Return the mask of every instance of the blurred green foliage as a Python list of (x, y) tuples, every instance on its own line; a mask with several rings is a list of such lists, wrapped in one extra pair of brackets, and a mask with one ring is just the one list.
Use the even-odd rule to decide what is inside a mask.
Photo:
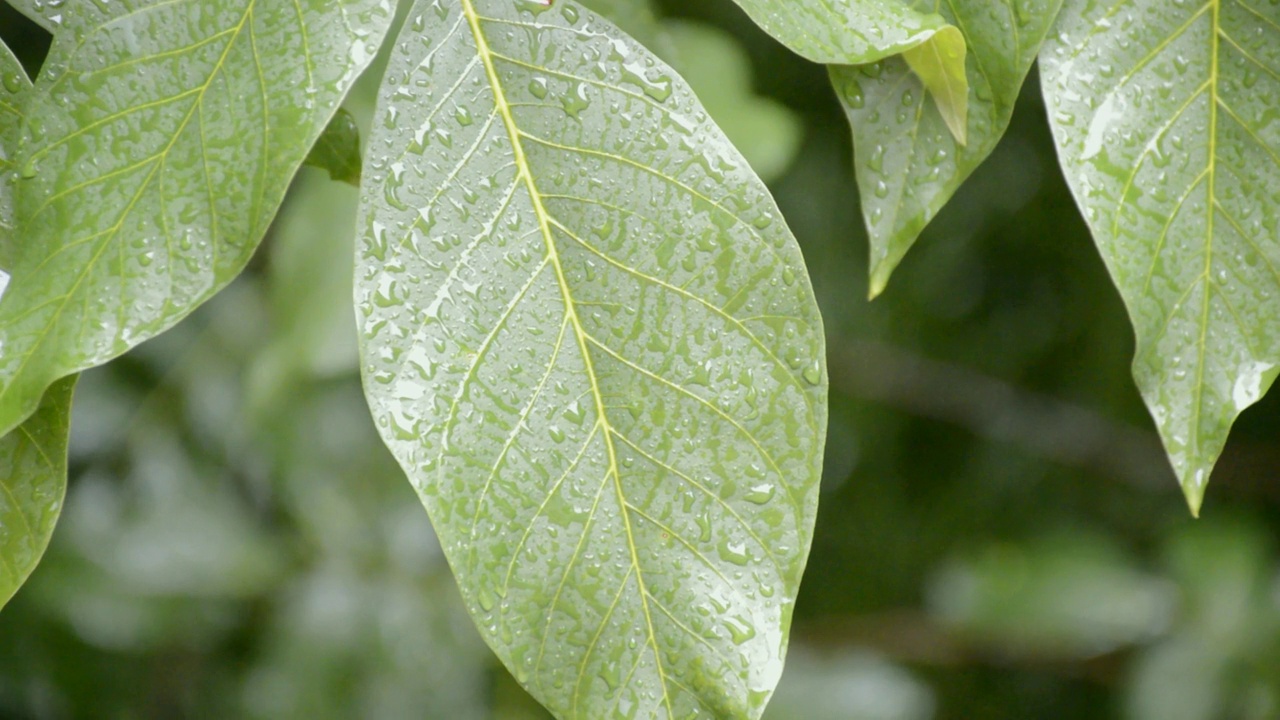
[[(817, 534), (796, 619), (791, 661), (768, 717), (772, 720), (909, 720), (977, 718), (1263, 719), (1280, 716), (1280, 562), (1274, 537), (1280, 528), (1280, 401), (1272, 397), (1244, 415), (1221, 464), (1204, 520), (1192, 522), (1128, 373), (1133, 332), (1058, 171), (1037, 87), (1027, 87), (1008, 136), (926, 233), (883, 299), (866, 303), (867, 247), (852, 178), (848, 132), (824, 69), (800, 60), (764, 36), (729, 0), (664, 0), (666, 39), (712, 108), (766, 176), (806, 254), (829, 332), (832, 421)], [(71, 484), (64, 517), (46, 561), (0, 616), (0, 718), (166, 718), (171, 717), (541, 719), (546, 717), (494, 661), (468, 620), (421, 506), (374, 434), (359, 388), (350, 302), (351, 228), (357, 190), (305, 168), (255, 263), (239, 282), (178, 329), (83, 379), (73, 421)], [(0, 34), (35, 66), (48, 38), (0, 3)], [(367, 124), (374, 88), (365, 81), (347, 104), (354, 117)]]

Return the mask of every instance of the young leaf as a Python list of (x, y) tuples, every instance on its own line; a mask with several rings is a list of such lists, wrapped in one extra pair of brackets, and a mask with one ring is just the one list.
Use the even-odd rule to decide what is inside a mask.
[(0, 608), (5, 605), (38, 564), (47, 546), (60, 512), (66, 486), (66, 467), (70, 407), (76, 376), (61, 380), (50, 387), (35, 413), (13, 432), (0, 439)]
[(966, 42), (963, 34), (934, 11), (920, 13), (903, 0), (845, 0), (837, 4), (826, 0), (735, 0), (757, 24), (789, 48), (810, 60), (829, 65), (859, 65), (902, 54), (933, 97), (938, 111), (960, 144), (964, 145), (967, 125), (968, 81), (965, 71)]
[(871, 297), (882, 292), (894, 270), (926, 226), (973, 171), (989, 156), (1008, 126), (1021, 87), (1063, 0), (1030, 0), (1017, 6), (980, 0), (957, 0), (942, 7), (946, 18), (964, 31), (968, 40), (970, 86), (967, 130), (963, 135), (948, 130), (950, 123), (933, 107), (927, 106), (923, 84), (913, 73), (912, 54), (857, 68), (844, 66), (831, 68), (832, 79), (852, 127), (856, 149), (855, 166), (871, 248)]
[(505, 0), (420, 0), (411, 12), (384, 81), (367, 163), (356, 286), (366, 392), (381, 433), (424, 500), (479, 630), (516, 678), (560, 718), (689, 717), (757, 718), (779, 678), (794, 601), (811, 538), (826, 421), (826, 381), (821, 321), (797, 246), (765, 188), (674, 72), (608, 22), (570, 0), (542, 3)]
[[(392, 15), (385, 0), (196, 3), (135, 0), (129, 3), (66, 3), (61, 31), (26, 106), (23, 143), (18, 154), (21, 179), (14, 185), (19, 243), (9, 288), (0, 305), (0, 434), (7, 433), (32, 411), (53, 380), (105, 361), (171, 326), (226, 284), (243, 268), (274, 214), (290, 179), (360, 70), (369, 62)], [(83, 25), (80, 14), (114, 13), (91, 28)]]
[(339, 108), (307, 156), (305, 164), (326, 171), (331, 180), (359, 187), (362, 161), (360, 142), (359, 129), (353, 116), (344, 109)]
[(1133, 320), (1138, 341), (1133, 371), (1194, 513), (1199, 511), (1208, 477), (1237, 415), (1262, 397), (1280, 370), (1280, 197), (1280, 119), (1273, 100), (1280, 94), (1280, 6), (1273, 2), (1148, 3), (1131, 0), (1096, 5), (1086, 0), (1069, 0), (1042, 60), (1043, 86), (1063, 168)]

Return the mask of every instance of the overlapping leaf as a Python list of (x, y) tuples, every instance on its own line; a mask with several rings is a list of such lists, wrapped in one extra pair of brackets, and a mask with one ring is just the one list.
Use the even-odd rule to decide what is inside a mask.
[(17, 178), (17, 166), (14, 158), (23, 116), (23, 105), (31, 87), (31, 83), (20, 63), (4, 43), (0, 40), (0, 298), (4, 294), (9, 278), (7, 269), (13, 262), (13, 184)]
[(1069, 0), (1042, 60), (1043, 86), (1061, 159), (1071, 186), (1132, 317), (1138, 339), (1134, 372), (1192, 508), (1198, 512), (1207, 479), (1237, 415), (1262, 397), (1280, 369), (1280, 155), (1280, 4), (1269, 0), (1208, 0), (1192, 3), (1157, 3), (1129, 0), (1098, 4), (1085, 0)]
[(32, 411), (52, 381), (113, 357), (171, 326), (232, 279), (243, 267), (269, 223), (292, 176), (352, 82), (375, 52), (392, 13), (386, 0), (309, 0), (286, 4), (244, 0), (209, 3), (134, 0), (130, 2), (64, 4), (52, 52), (25, 107), (27, 118), (18, 157), (21, 179), (14, 184), (15, 221), (20, 233), (8, 290), (0, 304), (0, 434), (9, 432)]
[(359, 187), (362, 161), (359, 130), (354, 117), (344, 109), (339, 109), (312, 148), (306, 159), (307, 165), (326, 171), (332, 180), (349, 184)]
[(1024, 80), (1062, 4), (1062, 0), (1026, 0), (1015, 3), (984, 0), (954, 0), (940, 5), (932, 0), (921, 0), (916, 7), (938, 7), (945, 18), (963, 31), (968, 42), (968, 75), (970, 82), (966, 143), (959, 143), (934, 105), (926, 101), (926, 88), (904, 60), (893, 58), (861, 67), (832, 67), (832, 78), (853, 130), (856, 153), (855, 166), (871, 248), (871, 296), (882, 292), (890, 276), (924, 228), (980, 163), (988, 157), (1006, 130)]
[(0, 439), (0, 607), (7, 603), (37, 565), (47, 546), (60, 512), (66, 488), (66, 466), (70, 408), (75, 381), (74, 376), (58, 382), (50, 388), (36, 412), (13, 432)]
[(683, 80), (618, 29), (570, 0), (551, 4), (505, 0), (421, 0), (412, 10), (385, 79), (368, 160), (356, 283), (366, 391), (382, 435), (423, 497), (480, 630), (518, 680), (561, 718), (758, 717), (781, 672), (790, 617), (811, 536), (826, 418), (823, 331), (799, 250), (762, 184), (702, 110)]
[(967, 125), (968, 81), (965, 71), (966, 46), (964, 34), (938, 14), (937, 5), (930, 11), (922, 12), (912, 8), (905, 0), (793, 0), (786, 2), (771, 0), (735, 0), (757, 24), (792, 50), (813, 61), (830, 65), (860, 65), (899, 55), (913, 70), (928, 89), (942, 118), (960, 143), (964, 145)]

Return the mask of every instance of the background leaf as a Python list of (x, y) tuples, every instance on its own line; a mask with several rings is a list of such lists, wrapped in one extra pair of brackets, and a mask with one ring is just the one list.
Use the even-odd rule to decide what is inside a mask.
[(1080, 0), (1069, 0), (1041, 63), (1044, 90), (1063, 168), (1132, 318), (1138, 339), (1133, 371), (1194, 513), (1198, 513), (1207, 480), (1238, 414), (1262, 398), (1280, 369), (1280, 197), (1280, 117), (1274, 100), (1280, 93), (1280, 4), (1218, 0), (1192, 5), (1150, 4), (1126, 0), (1102, 7)]
[(561, 718), (684, 717), (697, 710), (719, 717), (758, 717), (781, 674), (787, 631), (812, 529), (826, 416), (822, 326), (798, 248), (764, 188), (675, 73), (607, 22), (572, 2), (512, 4), (506, 0), (423, 2), (413, 8), (388, 70), (371, 138), (356, 281), (366, 390), (381, 433), (423, 497), (480, 631), (518, 680)]
[[(8, 292), (0, 306), (0, 433), (8, 431), (29, 414), (50, 381), (105, 361), (173, 325), (242, 270), (274, 214), (291, 177), (360, 70), (369, 62), (391, 18), (385, 0), (272, 4), (245, 0), (211, 6), (169, 2), (135, 3), (77, 37), (61, 31), (29, 101), (20, 162), (16, 218), (22, 239)], [(65, 6), (67, 22), (93, 10), (95, 2)]]
[(359, 186), (362, 161), (359, 129), (354, 117), (344, 109), (339, 108), (306, 158), (306, 164), (327, 171), (331, 180)]
[(975, 169), (989, 156), (1008, 126), (1021, 87), (1063, 0), (1030, 0), (1022, 4), (994, 3), (984, 0), (956, 0), (939, 8), (946, 18), (963, 31), (968, 42), (968, 76), (970, 80), (966, 144), (959, 143), (935, 104), (926, 103), (924, 86), (903, 59), (893, 58), (862, 67), (834, 66), (830, 72), (853, 130), (856, 169), (863, 213), (871, 244), (871, 296), (882, 293), (891, 275), (925, 227)]
[(62, 380), (51, 387), (36, 412), (14, 432), (0, 439), (0, 609), (5, 605), (38, 564), (48, 544), (61, 509), (66, 487), (67, 468), (66, 464), (71, 402), (75, 381), (73, 377)]

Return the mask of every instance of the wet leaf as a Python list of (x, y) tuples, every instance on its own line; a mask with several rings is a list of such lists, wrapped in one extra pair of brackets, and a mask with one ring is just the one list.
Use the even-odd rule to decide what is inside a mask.
[(758, 718), (780, 675), (792, 610), (811, 537), (826, 419), (826, 380), (821, 322), (798, 247), (765, 188), (674, 72), (608, 22), (568, 0), (553, 5), (505, 0), (420, 1), (411, 12), (384, 81), (366, 168), (356, 286), (365, 386), (379, 430), (424, 500), (480, 631), (516, 678), (560, 718), (686, 718), (696, 711), (713, 717)]
[(0, 439), (0, 607), (4, 606), (32, 572), (44, 554), (61, 510), (66, 488), (67, 450), (71, 401), (76, 378), (70, 377), (51, 386), (36, 412), (13, 432)]
[(757, 24), (792, 50), (813, 61), (830, 65), (860, 65), (902, 54), (934, 99), (936, 108), (960, 144), (964, 144), (967, 119), (968, 80), (965, 73), (966, 39), (957, 27), (950, 25), (938, 12), (938, 5), (927, 11), (919, 11), (903, 0), (795, 0), (788, 2), (769, 0), (735, 0)]
[(1022, 85), (1063, 0), (1029, 0), (1017, 6), (983, 0), (958, 0), (943, 5), (940, 12), (965, 33), (968, 43), (968, 108), (966, 132), (957, 134), (935, 105), (925, 102), (925, 87), (906, 59), (893, 58), (862, 67), (832, 67), (832, 79), (853, 130), (856, 170), (863, 214), (871, 244), (871, 297), (882, 293), (892, 273), (923, 230), (972, 172), (990, 155), (1007, 128)]
[(9, 279), (8, 269), (12, 266), (16, 254), (13, 233), (13, 184), (17, 179), (17, 166), (14, 158), (23, 115), (23, 106), (32, 85), (20, 63), (4, 43), (0, 40), (0, 299), (4, 295)]
[(1062, 166), (1131, 315), (1137, 336), (1134, 376), (1157, 424), (1193, 512), (1198, 513), (1209, 476), (1237, 415), (1263, 397), (1280, 368), (1280, 213), (1280, 119), (1274, 100), (1280, 93), (1280, 6), (1273, 2), (1142, 3), (1129, 0), (1097, 6), (1083, 0), (1069, 0), (1042, 60), (1043, 85)]
[(306, 158), (307, 165), (326, 171), (331, 180), (359, 186), (362, 161), (360, 143), (359, 129), (353, 116), (341, 107), (331, 120)]
[(6, 0), (9, 4), (48, 31), (53, 32), (58, 28), (61, 18), (61, 3), (56, 4), (44, 2), (40, 0)]
[(8, 432), (34, 410), (46, 387), (56, 379), (103, 362), (170, 327), (228, 283), (243, 268), (277, 209), (288, 183), (355, 78), (372, 57), (392, 14), (385, 0), (193, 3), (123, 1), (108, 3), (65, 3), (52, 51), (26, 105), (27, 116), (18, 158), (20, 180), (14, 185), (18, 236), (10, 286), (0, 305), (0, 433)]

